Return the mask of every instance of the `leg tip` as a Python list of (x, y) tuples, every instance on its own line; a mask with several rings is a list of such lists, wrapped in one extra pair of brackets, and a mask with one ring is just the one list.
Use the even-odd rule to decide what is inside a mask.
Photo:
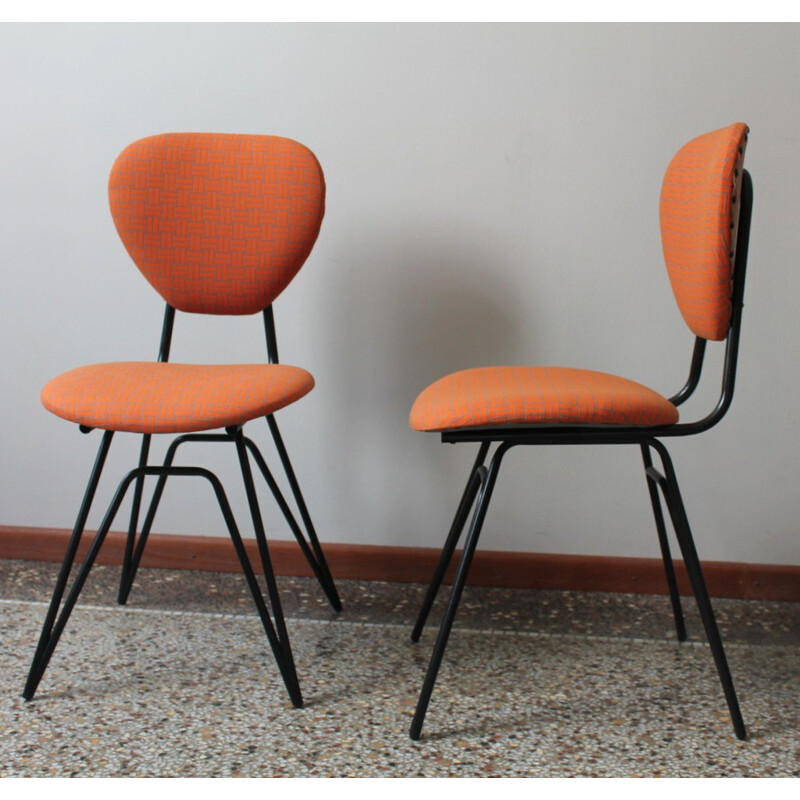
[(411, 739), (415, 741), (419, 740), (421, 736), (421, 732), (424, 721), (424, 715), (417, 713), (412, 720), (412, 722), (409, 733)]

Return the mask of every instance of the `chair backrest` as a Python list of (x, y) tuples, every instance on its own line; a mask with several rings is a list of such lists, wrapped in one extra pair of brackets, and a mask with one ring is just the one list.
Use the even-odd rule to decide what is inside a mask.
[(169, 133), (141, 139), (128, 146), (117, 158), (109, 179), (109, 202), (116, 229), (137, 267), (168, 304), (181, 311), (214, 314), (250, 314), (266, 309), (291, 281), (306, 260), (318, 236), (325, 207), (325, 184), (321, 167), (312, 152), (292, 139), (270, 136), (187, 133)]
[(726, 339), (731, 323), (731, 296), (743, 171), (743, 161), (748, 129), (744, 123), (735, 124), (693, 139), (678, 152), (667, 169), (662, 186), (660, 212), (663, 252), (674, 294), (684, 320), (692, 331), (700, 338), (719, 341)]

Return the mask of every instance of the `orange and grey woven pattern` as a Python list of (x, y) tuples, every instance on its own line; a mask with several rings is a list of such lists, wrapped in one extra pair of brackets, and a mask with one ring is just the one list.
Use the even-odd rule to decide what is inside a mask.
[(169, 304), (182, 311), (217, 314), (251, 314), (266, 308), (290, 282), (306, 260), (317, 237), (324, 213), (325, 187), (322, 171), (313, 153), (293, 140), (270, 136), (176, 133), (144, 138), (127, 147), (116, 160), (109, 179), (109, 201), (114, 222), (125, 247), (145, 277)]
[(209, 430), (239, 424), (274, 412), (301, 398), (314, 387), (313, 377), (303, 369), (286, 365), (196, 365), (154, 362), (117, 362), (77, 368), (54, 379), (42, 389), (41, 401), (48, 410), (64, 419), (94, 428), (142, 433), (180, 433)]
[(696, 138), (681, 149), (669, 165), (663, 182), (660, 209), (663, 251), (674, 293), (684, 319), (695, 334), (706, 339), (719, 340), (726, 338), (730, 323), (731, 307), (731, 285), (739, 207), (737, 195), (742, 173), (742, 165), (748, 129), (742, 122)]
[(529, 424), (650, 426), (675, 424), (678, 420), (678, 410), (668, 400), (645, 386), (613, 375), (581, 369), (550, 367), (491, 367), (465, 370), (442, 378), (423, 391), (412, 406), (409, 423), (413, 429), (423, 431), (438, 431), (497, 425), (522, 425)]

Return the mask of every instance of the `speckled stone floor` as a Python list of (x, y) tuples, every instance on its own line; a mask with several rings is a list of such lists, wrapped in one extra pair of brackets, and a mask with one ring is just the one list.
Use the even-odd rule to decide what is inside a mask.
[(800, 605), (717, 600), (715, 607), (749, 733), (747, 742), (735, 740), (709, 651), (691, 602), (685, 601), (690, 642), (675, 642), (668, 599), (654, 596), (467, 588), (419, 743), (408, 739), (408, 729), (435, 635), (435, 618), (417, 646), (408, 637), (425, 586), (338, 581), (345, 609), (339, 616), (330, 611), (313, 579), (280, 579), (282, 597), (306, 705), (301, 711), (291, 707), (240, 575), (143, 570), (125, 609), (115, 606), (117, 569), (96, 567), (32, 703), (19, 697), (58, 566), (0, 560), (0, 777), (23, 776), (710, 776), (800, 776)]

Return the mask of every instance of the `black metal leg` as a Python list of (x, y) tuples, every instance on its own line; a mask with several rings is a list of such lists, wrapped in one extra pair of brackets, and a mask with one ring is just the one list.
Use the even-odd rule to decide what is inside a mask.
[(411, 635), (412, 641), (417, 642), (419, 639), (448, 567), (481, 484), (479, 470), (484, 464), (490, 443), (486, 442), (481, 444), (477, 457), (473, 466), (441, 554), (428, 588), (414, 628)]
[(52, 638), (53, 628), (80, 542), (108, 452), (113, 435), (112, 431), (106, 431), (103, 436), (69, 543), (56, 584), (32, 662), (23, 695), (26, 700), (32, 699), (46, 667), (49, 656), (44, 657)]
[[(144, 484), (144, 477), (142, 476), (136, 479), (130, 519), (121, 575), (118, 597), (118, 604), (124, 605), (127, 601), (139, 561), (133, 564), (135, 543)], [(139, 463), (140, 468), (146, 467), (151, 440), (151, 434), (143, 434)]]
[(666, 473), (666, 482), (662, 484), (673, 524), (686, 568), (690, 578), (698, 607), (729, 710), (737, 738), (744, 740), (747, 736), (737, 697), (713, 610), (680, 492), (674, 468), (670, 457), (664, 445), (657, 441), (655, 445), (659, 453)]
[(488, 472), (482, 465), (478, 470), (482, 485), (451, 592), (422, 688), (410, 730), (410, 735), (413, 740), (419, 740), (425, 716), (460, 600), (484, 521), (502, 459), (505, 453), (512, 445), (504, 442), (493, 455)]
[[(314, 553), (319, 573), (318, 577), (323, 589), (326, 593), (332, 606), (336, 611), (340, 611), (342, 606), (321, 546), (297, 480), (276, 421), (273, 415), (267, 415), (266, 420), (271, 433), (283, 467)], [(317, 570), (313, 562), (310, 562), (316, 574)]]
[(277, 633), (280, 655), (276, 654), (281, 673), (293, 703), (298, 708), (302, 707), (303, 702), (287, 631), (283, 615), (275, 577), (272, 567), (265, 533), (242, 430), (229, 431), (234, 437), (251, 514), (263, 570)]
[[(195, 467), (140, 467), (128, 473), (119, 485), (60, 612), (59, 608), (80, 538), (111, 440), (111, 433), (107, 433), (101, 446), (84, 500), (45, 622), (23, 695), (28, 701), (33, 697), (115, 517), (131, 483), (152, 476), (165, 479), (167, 475), (202, 477), (209, 481), (213, 488), (275, 658), (294, 705), (301, 708), (302, 701), (279, 601), (274, 576), (266, 553), (265, 570), (271, 602), (276, 620), (277, 632), (273, 625), (220, 480), (210, 471)], [(261, 544), (266, 545), (263, 528), (256, 525), (256, 532)], [(248, 496), (254, 498), (250, 474)], [(244, 452), (243, 443), (239, 451)]]
[[(178, 447), (185, 442), (204, 440), (228, 442), (232, 439), (226, 434), (186, 434), (177, 437), (170, 443), (161, 466), (157, 481), (139, 537), (138, 542), (127, 567), (123, 569), (123, 577), (120, 590), (120, 604), (124, 604), (127, 600), (134, 580), (142, 559), (143, 554), (166, 484)], [(140, 457), (140, 468), (145, 466)], [(129, 543), (133, 541), (129, 531)]]
[(119, 487), (110, 507), (107, 511), (62, 608), (61, 601), (85, 524), (112, 436), (112, 432), (106, 432), (103, 438), (89, 485), (67, 551), (43, 628), (38, 647), (31, 666), (23, 697), (28, 700), (32, 699), (76, 602), (121, 503), (129, 482), (125, 482)]
[(250, 439), (245, 437), (244, 441), (270, 490), (314, 574), (335, 611), (340, 611), (342, 607), (331, 575), (324, 560), (320, 561), (307, 542), (303, 533), (288, 505), (264, 458), (254, 443)]
[[(162, 465), (158, 467), (136, 469), (125, 478), (124, 485), (138, 475), (151, 475), (159, 477), (159, 484), (163, 487), (169, 475), (179, 476), (202, 477), (211, 483), (257, 610), (278, 667), (293, 703), (297, 708), (302, 706), (297, 679), (288, 644), (279, 603), (276, 612), (273, 604), (273, 612), (279, 622), (279, 631), (283, 631), (283, 642), (280, 633), (275, 630), (266, 605), (222, 485), (218, 478), (208, 470), (195, 467), (174, 467)], [(180, 442), (176, 439), (169, 449), (165, 462), (172, 462), (176, 447)], [(231, 441), (231, 437), (227, 435), (216, 437), (221, 441)], [(272, 586), (276, 586), (272, 575)], [(184, 441), (189, 436), (180, 438)], [(270, 568), (268, 578), (272, 574)]]
[[(134, 522), (132, 509), (132, 519), (126, 544), (126, 562), (123, 568), (119, 594), (118, 603), (124, 605), (127, 601), (134, 580), (141, 562), (142, 557), (168, 477), (167, 472), (162, 472), (158, 478), (139, 537), (138, 542), (128, 557), (127, 548), (132, 549), (136, 533), (136, 524), (138, 524), (138, 512), (134, 498), (134, 507), (137, 511), (136, 522)], [(167, 470), (171, 467), (179, 440), (177, 439), (170, 444), (161, 469)], [(140, 457), (140, 467), (145, 467)], [(140, 485), (137, 480), (137, 490)], [(145, 460), (147, 455), (143, 453)]]
[[(31, 699), (45, 671), (50, 659), (67, 623), (91, 569), (103, 544), (131, 482), (154, 472), (145, 468), (140, 468), (130, 472), (120, 483), (101, 523), (61, 610), (45, 642), (32, 667), (24, 695), (25, 699)], [(202, 474), (202, 470), (187, 470), (187, 474)], [(50, 613), (54, 616), (57, 610), (51, 603)]]
[(286, 679), (286, 668), (294, 669), (293, 664), (287, 667), (284, 650), (273, 625), (254, 572), (233, 515), (221, 484), (218, 478), (207, 470), (199, 469), (183, 469), (177, 468), (174, 472), (199, 475), (206, 478), (212, 485), (232, 541), (268, 640), (280, 672), (294, 705), (298, 707), (302, 706), (302, 700), (298, 705), (296, 692), (293, 684)]
[[(279, 432), (273, 420), (275, 441), (308, 532), (311, 546), (307, 543), (304, 535), (285, 500), (262, 455), (254, 443), (246, 436), (244, 440), (296, 539), (303, 553), (334, 609), (339, 612), (342, 607), (337, 591), (303, 499)], [(126, 601), (140, 562), (168, 477), (167, 472), (163, 472), (158, 479), (135, 550), (130, 558), (128, 566), (123, 569), (123, 579), (121, 583), (120, 602)], [(166, 454), (162, 467), (169, 471), (179, 446), (188, 442), (230, 442), (233, 438), (228, 434), (204, 434), (184, 434), (173, 440)], [(129, 547), (135, 537), (129, 536)]]
[(658, 479), (651, 474), (653, 467), (649, 446), (642, 443), (641, 449), (647, 481), (662, 557), (665, 570), (678, 640), (685, 641), (687, 637), (683, 613), (670, 549), (658, 491)]

